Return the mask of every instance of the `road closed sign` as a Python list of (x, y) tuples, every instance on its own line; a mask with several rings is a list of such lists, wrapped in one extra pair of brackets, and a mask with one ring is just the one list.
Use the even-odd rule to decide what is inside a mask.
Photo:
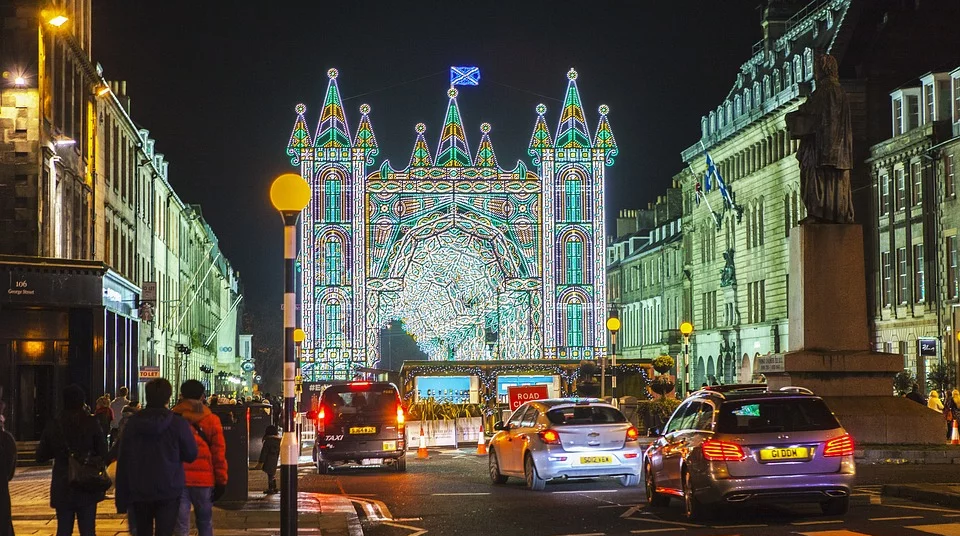
[(548, 398), (548, 387), (545, 385), (524, 385), (522, 386), (508, 386), (508, 398), (511, 411), (515, 410), (528, 401)]

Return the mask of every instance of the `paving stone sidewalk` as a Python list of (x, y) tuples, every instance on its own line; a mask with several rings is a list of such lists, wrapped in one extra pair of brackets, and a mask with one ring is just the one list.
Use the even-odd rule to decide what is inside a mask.
[[(280, 495), (265, 495), (262, 490), (266, 488), (266, 477), (261, 471), (249, 471), (248, 496), (246, 502), (217, 504), (214, 509), (214, 527), (216, 536), (229, 536), (255, 534), (259, 536), (278, 534)], [(56, 533), (56, 518), (54, 510), (49, 507), (50, 467), (32, 467), (19, 470), (10, 484), (14, 527), (16, 535), (51, 536)], [(326, 536), (362, 536), (361, 525), (352, 502), (344, 496), (309, 493), (298, 493), (298, 533)], [(129, 536), (126, 516), (117, 513), (111, 489), (107, 499), (98, 504), (96, 532), (98, 536)]]

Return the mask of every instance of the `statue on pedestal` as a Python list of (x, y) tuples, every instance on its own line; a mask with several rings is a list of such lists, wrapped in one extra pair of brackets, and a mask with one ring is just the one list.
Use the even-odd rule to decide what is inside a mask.
[(817, 54), (814, 63), (815, 89), (797, 111), (787, 114), (786, 121), (791, 137), (800, 140), (796, 157), (800, 164), (801, 194), (809, 219), (821, 223), (854, 223), (854, 213), (850, 175), (853, 160), (851, 119), (848, 99), (839, 82), (837, 62), (833, 56)]

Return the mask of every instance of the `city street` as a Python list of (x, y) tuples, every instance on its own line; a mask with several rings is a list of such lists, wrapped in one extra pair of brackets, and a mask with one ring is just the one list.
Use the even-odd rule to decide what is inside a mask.
[(708, 524), (689, 523), (684, 519), (680, 503), (676, 499), (666, 508), (647, 508), (642, 487), (626, 489), (613, 480), (597, 480), (548, 484), (546, 492), (529, 492), (517, 478), (502, 486), (491, 486), (486, 475), (486, 458), (466, 449), (431, 452), (429, 460), (419, 460), (411, 452), (407, 473), (360, 469), (342, 469), (323, 476), (301, 469), (301, 491), (348, 495), (358, 506), (367, 536), (525, 534), (549, 536), (572, 535), (669, 534), (722, 535), (753, 535), (788, 534), (829, 536), (858, 535), (960, 535), (960, 510), (880, 496), (880, 483), (935, 482), (960, 481), (960, 466), (861, 466), (859, 485), (847, 517), (824, 517), (816, 505), (736, 509), (725, 512)]

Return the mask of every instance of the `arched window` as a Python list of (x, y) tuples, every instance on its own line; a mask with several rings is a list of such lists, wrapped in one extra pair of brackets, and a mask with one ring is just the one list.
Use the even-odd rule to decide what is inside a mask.
[(789, 237), (792, 224), (792, 219), (790, 201), (790, 195), (788, 192), (784, 197), (784, 215), (785, 233), (785, 237)]
[(763, 100), (762, 94), (761, 87), (759, 82), (754, 82), (753, 86), (754, 100), (758, 108), (762, 104)]
[(326, 305), (324, 330), (327, 347), (334, 347), (339, 346), (342, 340), (341, 319), (341, 305), (334, 301), (329, 301)]
[(795, 77), (795, 81), (798, 83), (804, 80), (803, 65), (803, 60), (800, 54), (796, 54), (793, 59), (793, 64)]
[(793, 83), (792, 79), (791, 66), (789, 62), (785, 62), (783, 65), (783, 87), (786, 88), (792, 85)]
[(779, 69), (774, 68), (773, 73), (773, 90), (774, 94), (780, 93), (781, 88), (781, 74)]
[(758, 245), (763, 245), (765, 241), (764, 238), (764, 199), (761, 197), (759, 200), (757, 207), (757, 227)]
[(571, 172), (567, 174), (564, 182), (565, 198), (565, 217), (566, 221), (582, 221), (582, 182), (579, 174)]
[(341, 284), (341, 275), (343, 266), (342, 259), (342, 246), (338, 238), (334, 237), (329, 237), (326, 242), (324, 262), (325, 262), (325, 278), (328, 285), (337, 285)]
[(748, 113), (752, 107), (752, 94), (750, 89), (746, 89), (743, 95), (744, 109), (744, 113)]
[(804, 69), (805, 80), (811, 80), (813, 77), (813, 67), (814, 55), (812, 49), (808, 47), (804, 51), (803, 57)]
[(342, 203), (342, 183), (339, 174), (332, 172), (327, 175), (325, 182), (324, 194), (325, 202), (325, 212), (324, 219), (329, 222), (336, 222), (341, 221), (342, 217), (341, 209)]
[(734, 117), (738, 117), (743, 114), (743, 103), (742, 98), (739, 94), (735, 96), (734, 113)]
[(581, 284), (583, 281), (583, 244), (577, 235), (572, 235), (568, 240), (566, 244), (566, 282), (569, 284)]
[(578, 302), (567, 303), (566, 309), (567, 321), (567, 347), (582, 347), (584, 342), (583, 327), (583, 305)]
[(773, 93), (771, 83), (771, 79), (769, 75), (765, 75), (763, 79), (763, 83), (764, 99), (765, 101), (771, 98)]

